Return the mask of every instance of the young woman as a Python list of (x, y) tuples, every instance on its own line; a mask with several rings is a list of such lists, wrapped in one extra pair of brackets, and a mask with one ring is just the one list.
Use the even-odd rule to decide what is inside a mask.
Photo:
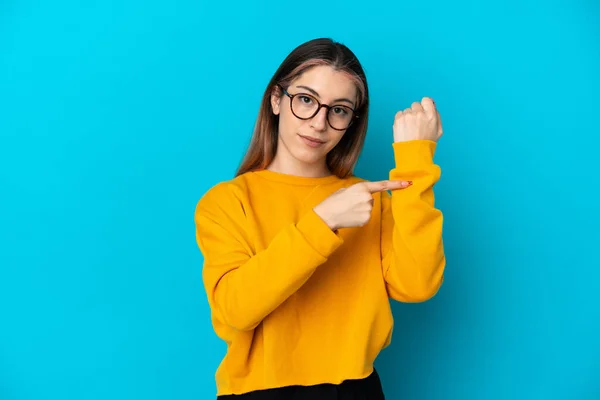
[(440, 115), (429, 97), (396, 114), (390, 139), (396, 164), (385, 181), (369, 182), (352, 175), (365, 139), (369, 106), (369, 93), (365, 74), (355, 55), (345, 46), (327, 39), (316, 39), (299, 46), (283, 61), (266, 88), (251, 144), (236, 177), (213, 186), (199, 201), (195, 210), (196, 240), (204, 257), (203, 278), (216, 334), (227, 343), (227, 352), (216, 373), (217, 398), (262, 399), (384, 399), (384, 394), (373, 363), (380, 351), (390, 343), (393, 324), (389, 298), (402, 302), (423, 302), (434, 296), (442, 284), (445, 262), (442, 240), (442, 214), (434, 205), (433, 187), (440, 177), (440, 169), (432, 160), (441, 131)]

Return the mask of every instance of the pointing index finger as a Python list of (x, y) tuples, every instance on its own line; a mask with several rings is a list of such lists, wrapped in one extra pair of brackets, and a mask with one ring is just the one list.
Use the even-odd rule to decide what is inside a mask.
[(402, 189), (410, 186), (413, 182), (408, 181), (382, 180), (384, 181), (365, 182), (365, 186), (370, 193), (382, 192), (388, 190)]

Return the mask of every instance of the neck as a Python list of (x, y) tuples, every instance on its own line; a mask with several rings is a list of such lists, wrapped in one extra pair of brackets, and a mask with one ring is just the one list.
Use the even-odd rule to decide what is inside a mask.
[(327, 167), (325, 160), (315, 163), (309, 164), (300, 162), (292, 157), (282, 157), (278, 153), (271, 163), (266, 169), (275, 172), (289, 175), (313, 178), (317, 178), (330, 176), (331, 174)]

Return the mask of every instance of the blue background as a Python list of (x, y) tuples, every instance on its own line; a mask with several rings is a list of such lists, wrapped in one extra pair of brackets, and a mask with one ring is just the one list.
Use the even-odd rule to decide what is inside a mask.
[(356, 173), (370, 179), (383, 179), (392, 165), (391, 126), (395, 112), (426, 95), (436, 99), (446, 128), (436, 158), (444, 175), (437, 187), (437, 204), (446, 214), (445, 237), (448, 261), (445, 286), (433, 300), (422, 304), (395, 304), (396, 330), (392, 346), (383, 352), (377, 364), (390, 400), (600, 399), (600, 281), (597, 161), (600, 83), (600, 6), (593, 1), (545, 1), (309, 2), (217, 3), (205, 1), (2, 1), (0, 11), (0, 400), (214, 399), (214, 372), (225, 349), (213, 334), (201, 278), (202, 258), (195, 244), (193, 214), (196, 201), (213, 184), (231, 178), (247, 144), (266, 83), (288, 52), (305, 40), (327, 35), (352, 47), (363, 63), (369, 78), (373, 104), (368, 140)]

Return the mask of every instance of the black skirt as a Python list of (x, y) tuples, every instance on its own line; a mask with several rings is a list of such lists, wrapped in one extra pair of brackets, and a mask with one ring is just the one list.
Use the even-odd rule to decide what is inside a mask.
[(363, 379), (345, 381), (338, 385), (332, 384), (322, 384), (311, 386), (290, 386), (279, 388), (254, 391), (245, 394), (237, 395), (223, 395), (216, 398), (219, 400), (385, 400), (380, 378), (375, 370), (371, 375)]

